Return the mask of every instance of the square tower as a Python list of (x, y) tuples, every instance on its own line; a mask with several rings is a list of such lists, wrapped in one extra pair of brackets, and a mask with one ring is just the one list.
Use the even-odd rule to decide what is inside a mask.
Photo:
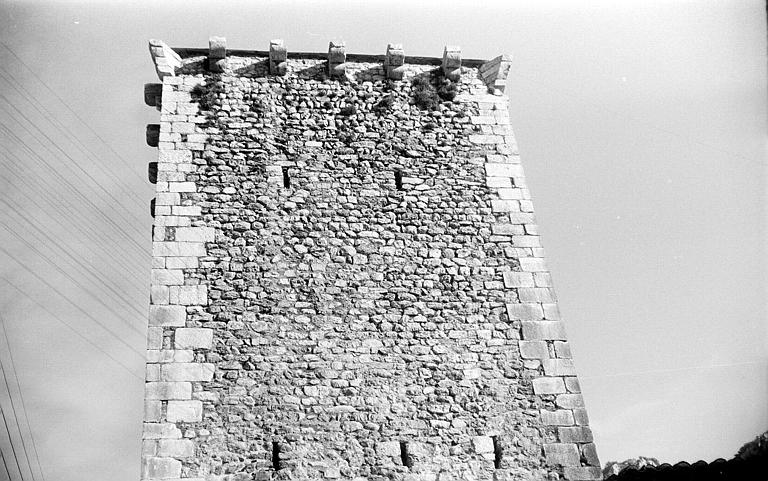
[(579, 386), (546, 265), (503, 93), (511, 61), (506, 55), (487, 61), (462, 59), (460, 48), (448, 46), (439, 58), (407, 58), (401, 45), (389, 44), (384, 55), (349, 55), (343, 42), (330, 42), (327, 53), (291, 53), (280, 39), (271, 41), (268, 51), (228, 51), (224, 37), (212, 37), (209, 49), (172, 49), (160, 41), (150, 41), (150, 51), (162, 83), (145, 85), (145, 101), (160, 110), (160, 123), (147, 128), (147, 143), (159, 149), (158, 162), (150, 165), (150, 179), (156, 183), (146, 385), (142, 480), (191, 479), (197, 481), (294, 480), (598, 480), (601, 474)]

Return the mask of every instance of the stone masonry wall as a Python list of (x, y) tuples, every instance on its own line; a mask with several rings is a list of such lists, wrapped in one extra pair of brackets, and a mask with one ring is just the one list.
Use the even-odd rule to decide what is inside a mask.
[[(145, 100), (160, 109), (160, 125), (148, 127), (148, 143), (159, 148), (158, 163), (150, 168), (156, 188), (142, 480), (175, 479), (226, 481), (259, 479), (434, 480), (600, 479), (600, 470), (571, 356), (555, 301), (502, 91), (509, 61), (504, 56), (482, 65), (457, 67), (458, 50), (446, 49), (442, 67), (429, 62), (346, 61), (343, 45), (332, 44), (328, 58), (287, 58), (281, 42), (273, 42), (272, 54), (227, 55), (223, 39), (212, 39), (208, 55), (179, 55), (161, 42), (149, 43), (163, 85), (148, 85)], [(457, 96), (429, 111), (413, 104), (416, 78), (439, 83), (453, 77)]]

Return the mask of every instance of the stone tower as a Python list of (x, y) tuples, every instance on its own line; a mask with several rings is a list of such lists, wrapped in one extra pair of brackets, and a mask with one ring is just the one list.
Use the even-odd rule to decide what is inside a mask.
[(150, 53), (162, 83), (145, 85), (145, 102), (160, 111), (160, 123), (147, 127), (147, 142), (159, 150), (158, 162), (150, 164), (150, 180), (156, 183), (143, 445), (142, 480), (191, 479), (197, 481), (279, 480), (601, 480), (599, 465), (569, 348), (552, 289), (503, 94), (511, 61), (504, 55), (488, 61), (462, 59), (459, 47), (446, 47), (441, 58), (405, 57), (401, 45), (388, 45), (385, 55), (348, 55), (343, 42), (331, 42), (327, 53), (289, 53), (281, 40), (271, 41), (268, 51), (227, 50), (224, 38), (212, 37), (209, 49), (172, 49), (163, 42), (150, 40)]

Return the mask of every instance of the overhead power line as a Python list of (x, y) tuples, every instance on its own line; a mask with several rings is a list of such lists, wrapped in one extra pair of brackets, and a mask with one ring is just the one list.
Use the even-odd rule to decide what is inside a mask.
[(68, 179), (53, 165), (40, 154), (35, 151), (14, 132), (0, 122), (0, 131), (3, 132), (21, 148), (29, 153), (52, 172), (56, 173), (63, 185), (69, 192), (78, 197), (91, 207), (92, 211), (100, 215), (102, 219), (114, 229), (119, 232), (137, 248), (141, 252), (146, 251), (145, 247), (140, 244), (136, 237), (129, 234), (121, 225), (117, 223), (113, 216), (107, 213), (97, 205)]
[[(78, 137), (77, 135), (64, 124), (48, 109), (28, 90), (6, 69), (0, 66), (0, 76), (6, 82), (52, 126), (58, 130), (67, 140), (81, 152), (98, 164), (99, 160), (97, 154), (82, 141)], [(126, 189), (124, 183), (111, 171), (113, 170), (108, 168), (100, 170), (111, 178), (117, 183), (123, 185), (123, 192), (130, 196), (139, 204), (143, 204), (144, 202), (133, 189)]]
[(2, 327), (3, 333), (8, 351), (12, 373), (15, 380), (21, 403), (22, 410), (28, 431), (32, 442), (32, 446), (38, 470), (43, 480), (46, 481), (45, 476), (40, 461), (33, 432), (29, 420), (28, 414), (24, 400), (23, 394), (17, 373), (14, 361), (10, 343), (5, 324), (6, 319), (2, 316), (0, 316), (0, 327)]
[(2, 461), (5, 473), (6, 473), (8, 481), (12, 481), (11, 478), (10, 472), (6, 461), (6, 457), (2, 454), (2, 450), (0, 447), (0, 460)]
[[(3, 422), (10, 446), (13, 459), (16, 466), (16, 471), (18, 474), (18, 479), (24, 481), (24, 477), (22, 472), (21, 465), (19, 461), (19, 457), (16, 451), (16, 447), (14, 444), (8, 422), (8, 418), (6, 415), (6, 410), (0, 406), (0, 415), (2, 418)], [(3, 456), (4, 460), (6, 457), (4, 454)], [(6, 471), (8, 468), (6, 464)], [(11, 477), (9, 471), (9, 477)]]
[[(97, 279), (93, 282), (102, 286), (108, 291), (107, 295), (125, 304), (127, 308), (135, 312), (140, 318), (144, 318), (144, 313), (140, 311), (130, 299), (126, 297), (124, 293), (117, 290), (120, 288), (114, 281), (107, 277), (95, 266), (87, 260), (84, 262), (80, 257), (72, 253), (51, 237), (49, 233), (44, 230), (21, 213), (20, 207), (16, 202), (0, 199), (0, 204), (6, 205), (19, 219), (21, 223), (29, 225), (33, 229), (41, 236), (38, 240), (46, 239), (75, 264), (79, 267), (81, 271), (86, 273), (85, 277), (89, 276)], [(58, 264), (33, 247), (32, 249), (51, 263)], [(89, 266), (84, 263), (89, 262)]]
[(2, 280), (12, 288), (42, 309), (53, 318), (61, 323), (72, 331), (76, 335), (109, 358), (124, 369), (130, 374), (140, 380), (144, 380), (144, 377), (140, 376), (133, 372), (130, 368), (114, 357), (100, 346), (80, 332), (81, 331), (62, 319), (36, 300), (31, 297), (25, 292), (14, 284), (9, 281), (4, 277), (0, 277), (0, 280)]
[[(94, 299), (109, 311), (115, 311), (114, 307), (107, 304), (102, 300), (100, 296), (84, 285), (58, 264), (32, 244), (17, 233), (6, 224), (0, 221), (0, 226), (10, 233), (26, 246), (27, 248), (36, 253), (51, 265), (62, 275), (71, 281)], [(138, 334), (143, 335), (141, 331), (133, 325), (130, 319), (124, 317), (115, 312), (115, 315), (124, 321), (128, 326), (132, 330)], [(140, 319), (145, 316), (134, 307)]]
[[(68, 202), (61, 202), (53, 199), (46, 189), (54, 189), (45, 179), (38, 179), (41, 185), (30, 182), (25, 176), (17, 173), (12, 162), (8, 163), (0, 163), (1, 168), (0, 172), (11, 175), (14, 179), (9, 179), (0, 173), (0, 177), (11, 184), (15, 184), (23, 187), (22, 195), (48, 217), (52, 223), (59, 225), (68, 233), (74, 237), (82, 235), (88, 236), (96, 248), (92, 251), (103, 255), (104, 247), (111, 247), (122, 239), (117, 239), (110, 241), (103, 231), (99, 232), (90, 225), (81, 212), (73, 211)], [(144, 289), (138, 286), (144, 285), (145, 273), (139, 270), (140, 262), (137, 257), (128, 254), (116, 256), (110, 250), (109, 263), (118, 268), (113, 269), (114, 273), (134, 283), (135, 289), (144, 293)], [(42, 205), (37, 199), (43, 199), (48, 205)], [(10, 154), (1, 145), (0, 150)], [(11, 153), (12, 158), (19, 159)], [(127, 275), (130, 271), (134, 275)]]
[[(80, 163), (59, 146), (57, 142), (50, 137), (44, 130), (40, 128), (22, 111), (17, 107), (4, 95), (0, 92), (0, 98), (6, 103), (52, 145), (62, 155), (71, 161), (74, 166), (105, 194), (115, 202), (115, 206), (122, 206), (126, 213), (140, 223), (144, 221), (136, 217), (134, 213), (126, 208), (120, 200), (119, 200), (110, 192), (86, 169), (81, 166)], [(30, 131), (22, 126), (25, 130)]]
[[(0, 44), (22, 65), (66, 108), (70, 113), (96, 137), (102, 144), (118, 158), (122, 160), (124, 164), (130, 166), (130, 163), (124, 158), (107, 143), (85, 120), (64, 101), (35, 71), (27, 64), (5, 43), (0, 41)], [(128, 169), (132, 172), (141, 180), (144, 181), (134, 170)]]
[(131, 351), (142, 358), (144, 358), (145, 354), (137, 350), (123, 339), (123, 337), (117, 334), (111, 329), (82, 308), (79, 304), (73, 301), (66, 295), (57, 288), (28, 267), (28, 266), (17, 259), (7, 250), (0, 245), (0, 252), (2, 252), (8, 257), (51, 289), (63, 299), (88, 318), (108, 332), (119, 342)]
[[(3, 381), (7, 391), (13, 416), (19, 436), (21, 440), (21, 451), (23, 452), (27, 467), (32, 477), (32, 481), (36, 481), (36, 478), (34, 474), (29, 456), (29, 451), (22, 432), (19, 417), (16, 406), (14, 402), (8, 379), (6, 372), (7, 369), (2, 360), (2, 356), (0, 356), (0, 372), (2, 373)], [(4, 319), (0, 315), (0, 322), (4, 330)]]

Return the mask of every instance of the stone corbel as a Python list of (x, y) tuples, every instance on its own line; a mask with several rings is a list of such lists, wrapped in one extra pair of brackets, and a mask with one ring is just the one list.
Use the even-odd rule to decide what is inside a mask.
[(398, 80), (402, 79), (405, 71), (404, 60), (404, 51), (401, 44), (388, 44), (385, 58), (384, 67), (387, 79), (391, 79)]
[(445, 46), (442, 61), (442, 72), (445, 77), (452, 81), (457, 81), (460, 79), (461, 71), (461, 50), (459, 46)]
[(287, 50), (282, 39), (270, 40), (269, 57), (269, 74), (282, 76), (286, 74), (287, 68)]
[(209, 42), (208, 69), (213, 72), (222, 72), (226, 66), (226, 39), (223, 37), (211, 36)]
[(328, 58), (328, 75), (331, 77), (344, 77), (345, 73), (346, 51), (345, 42), (336, 41), (332, 41), (329, 43)]
[(149, 50), (158, 76), (161, 80), (166, 76), (175, 76), (175, 69), (181, 66), (182, 64), (180, 56), (166, 44), (159, 40), (151, 39), (153, 40), (149, 40)]
[(488, 87), (490, 93), (497, 95), (501, 95), (505, 92), (506, 82), (511, 66), (511, 56), (505, 54), (497, 57), (485, 63), (480, 67), (479, 72), (482, 79)]

